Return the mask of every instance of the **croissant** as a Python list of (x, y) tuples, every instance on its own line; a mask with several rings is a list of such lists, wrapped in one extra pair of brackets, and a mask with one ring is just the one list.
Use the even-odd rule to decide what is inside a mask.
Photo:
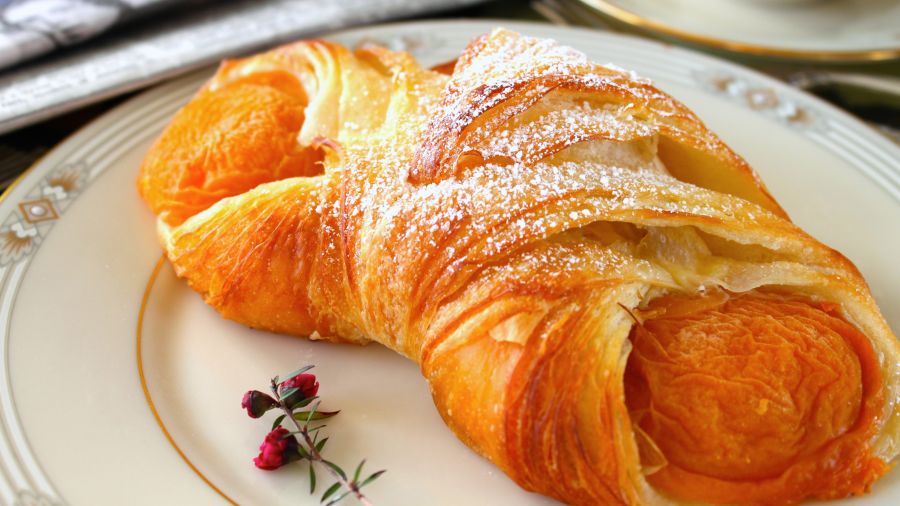
[(751, 168), (682, 104), (630, 73), (597, 65), (573, 49), (500, 29), (472, 41), (455, 62), (432, 71), (421, 67), (408, 54), (369, 46), (353, 51), (323, 40), (298, 42), (244, 60), (228, 61), (179, 113), (146, 155), (138, 180), (139, 193), (158, 217), (158, 235), (176, 272), (224, 317), (260, 329), (337, 342), (382, 344), (419, 363), (443, 420), (465, 444), (494, 463), (523, 487), (574, 505), (715, 503), (782, 504), (863, 493), (889, 469), (900, 448), (900, 348), (854, 264), (794, 226)]

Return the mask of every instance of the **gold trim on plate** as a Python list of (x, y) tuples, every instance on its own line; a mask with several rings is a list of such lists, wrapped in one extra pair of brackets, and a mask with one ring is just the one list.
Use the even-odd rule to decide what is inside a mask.
[(694, 43), (734, 52), (745, 53), (750, 55), (821, 61), (841, 62), (884, 61), (900, 58), (900, 47), (854, 51), (840, 51), (830, 50), (822, 51), (778, 48), (711, 37), (673, 27), (662, 22), (647, 18), (618, 6), (606, 0), (575, 0), (598, 14), (633, 27)]
[(190, 468), (199, 477), (220, 496), (234, 506), (240, 505), (230, 497), (205, 476), (178, 445), (164, 423), (157, 410), (148, 387), (144, 372), (142, 357), (142, 336), (144, 316), (152, 289), (159, 274), (167, 259), (163, 253), (158, 261), (148, 281), (142, 297), (137, 323), (136, 344), (137, 367), (143, 393), (149, 408), (159, 427), (171, 445), (182, 459)]

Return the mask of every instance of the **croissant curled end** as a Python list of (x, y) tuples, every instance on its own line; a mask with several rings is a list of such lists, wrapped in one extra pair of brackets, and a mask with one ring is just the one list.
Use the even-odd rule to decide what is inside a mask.
[(885, 405), (880, 369), (868, 339), (836, 314), (834, 305), (819, 305), (774, 294), (749, 293), (722, 298), (669, 296), (653, 301), (649, 309), (657, 315), (631, 331), (632, 350), (626, 373), (626, 394), (631, 420), (644, 441), (650, 440), (664, 457), (665, 465), (649, 462), (648, 480), (656, 487), (679, 498), (717, 503), (791, 503), (810, 498), (829, 499), (864, 492), (888, 467), (879, 459), (872, 456), (867, 444), (877, 429), (876, 419)]

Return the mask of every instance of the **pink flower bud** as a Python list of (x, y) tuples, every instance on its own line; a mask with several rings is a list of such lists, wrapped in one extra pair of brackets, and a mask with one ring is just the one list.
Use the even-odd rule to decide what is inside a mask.
[(316, 376), (312, 374), (303, 373), (286, 380), (280, 384), (279, 390), (282, 394), (292, 388), (299, 389), (285, 399), (285, 404), (289, 407), (293, 407), (303, 401), (316, 396), (319, 388), (319, 384), (316, 380)]
[(267, 411), (278, 405), (274, 399), (268, 395), (259, 391), (253, 390), (245, 393), (242, 399), (241, 405), (247, 412), (251, 418), (259, 418)]
[(252, 460), (258, 469), (269, 470), (274, 470), (290, 462), (301, 458), (298, 448), (298, 442), (293, 436), (289, 436), (289, 431), (283, 427), (279, 426), (266, 435), (265, 439), (260, 448), (260, 454)]

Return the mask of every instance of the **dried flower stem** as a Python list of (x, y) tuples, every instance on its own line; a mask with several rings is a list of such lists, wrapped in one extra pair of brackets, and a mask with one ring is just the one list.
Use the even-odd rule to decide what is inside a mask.
[[(291, 420), (298, 432), (303, 438), (309, 456), (310, 464), (316, 463), (325, 468), (342, 487), (350, 491), (363, 506), (374, 506), (372, 502), (361, 492), (357, 483), (344, 477), (329, 465), (325, 464), (325, 460), (316, 448), (316, 444), (310, 436), (307, 424), (300, 424), (294, 417), (293, 410), (287, 406), (284, 400), (278, 400), (279, 406), (286, 416), (285, 417)], [(278, 390), (278, 382), (272, 381), (272, 389), (276, 399), (279, 399)]]

